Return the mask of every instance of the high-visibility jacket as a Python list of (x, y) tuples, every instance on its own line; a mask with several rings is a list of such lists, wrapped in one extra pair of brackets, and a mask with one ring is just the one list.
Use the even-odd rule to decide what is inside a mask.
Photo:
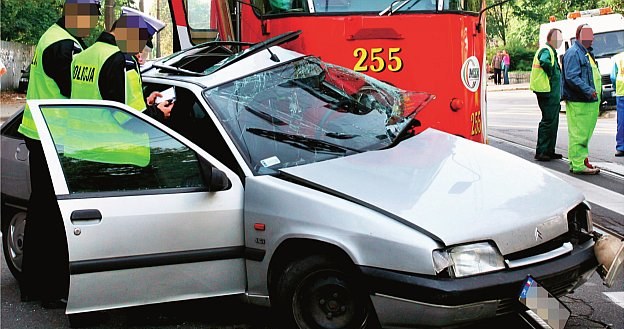
[(135, 109), (141, 112), (145, 110), (147, 106), (145, 100), (143, 96), (142, 83), (139, 66), (133, 56), (131, 60), (135, 63), (135, 69), (130, 69), (126, 71), (126, 104)]
[[(53, 24), (42, 36), (37, 44), (30, 68), (30, 79), (27, 92), (27, 99), (67, 99), (62, 95), (59, 87), (53, 79), (46, 74), (43, 65), (43, 52), (51, 45), (62, 40), (71, 40), (82, 49), (79, 42), (67, 31), (57, 24)], [(22, 121), (18, 131), (27, 137), (38, 140), (39, 136), (28, 105), (26, 105), (24, 112)]]
[(98, 82), (102, 67), (108, 58), (121, 50), (118, 47), (104, 42), (97, 42), (82, 53), (75, 56), (72, 62), (71, 68), (72, 80), (72, 86), (71, 99), (80, 99), (103, 100), (102, 96), (100, 92)]
[[(107, 109), (89, 108), (82, 110), (68, 112), (65, 125), (67, 129), (64, 138), (64, 151), (66, 156), (89, 161), (117, 164), (131, 164), (139, 166), (147, 166), (150, 161), (149, 137), (147, 133), (135, 132), (125, 128), (123, 124), (132, 117), (121, 111), (111, 111)], [(119, 47), (103, 42), (96, 42), (92, 47), (75, 56), (72, 62), (72, 99), (82, 99), (101, 100), (102, 96), (99, 87), (99, 79), (102, 68), (107, 59), (120, 51)]]
[(532, 68), (530, 76), (530, 90), (537, 92), (550, 92), (551, 88), (549, 78), (544, 70), (540, 64), (539, 57), (540, 52), (544, 49), (546, 49), (549, 51), (551, 60), (551, 65), (554, 69), (556, 59), (553, 51), (550, 47), (546, 46), (539, 49), (535, 54), (533, 61)]
[(616, 77), (616, 96), (624, 96), (624, 52), (621, 53), (613, 57), (614, 62), (617, 66), (618, 67), (618, 71)]

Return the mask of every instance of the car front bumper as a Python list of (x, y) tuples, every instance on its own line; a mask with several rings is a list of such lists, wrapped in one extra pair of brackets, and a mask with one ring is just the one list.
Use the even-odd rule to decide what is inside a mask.
[(576, 245), (570, 253), (555, 259), (517, 269), (511, 269), (463, 278), (441, 278), (412, 274), (362, 266), (360, 268), (371, 291), (371, 299), (383, 328), (408, 328), (416, 326), (428, 326), (435, 327), (448, 326), (480, 320), (520, 310), (518, 297), (523, 284), (529, 274), (555, 296), (564, 295), (584, 282), (593, 272), (598, 265), (593, 250), (594, 240), (590, 240), (581, 245)]

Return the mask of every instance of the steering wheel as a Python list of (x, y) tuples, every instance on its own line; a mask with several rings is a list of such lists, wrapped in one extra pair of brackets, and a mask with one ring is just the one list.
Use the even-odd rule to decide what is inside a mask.
[(387, 105), (391, 104), (386, 94), (375, 88), (370, 86), (364, 86), (353, 96), (362, 106), (357, 109), (358, 110), (357, 114), (363, 115), (368, 113), (373, 110), (376, 110), (389, 116), (392, 114), (392, 108)]

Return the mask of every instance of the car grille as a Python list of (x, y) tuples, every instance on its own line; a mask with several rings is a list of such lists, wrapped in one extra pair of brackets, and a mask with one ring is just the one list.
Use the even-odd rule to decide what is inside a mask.
[(610, 75), (602, 75), (602, 85), (605, 86), (603, 85), (608, 85), (612, 84), (610, 77)]
[(542, 254), (551, 251), (560, 247), (566, 242), (570, 242), (570, 235), (567, 233), (559, 236), (546, 242), (533, 247), (528, 249), (505, 255), (505, 259), (510, 260), (516, 260)]
[(496, 316), (498, 316), (517, 312), (519, 309), (521, 304), (519, 303), (517, 298), (504, 298), (506, 299), (499, 300), (499, 304), (498, 304), (496, 312)]
[(569, 242), (573, 245), (581, 244), (592, 238), (589, 234), (585, 233), (589, 228), (587, 227), (588, 217), (588, 212), (587, 208), (584, 204), (580, 204), (568, 212), (567, 217), (569, 231), (555, 238), (533, 247), (506, 255), (504, 256), (506, 260), (512, 261), (526, 258), (546, 253), (561, 247), (565, 243)]
[(543, 279), (537, 281), (544, 287), (552, 294), (558, 297), (563, 295), (569, 292), (576, 284), (580, 278), (578, 268), (576, 269), (567, 271), (561, 274), (550, 277)]

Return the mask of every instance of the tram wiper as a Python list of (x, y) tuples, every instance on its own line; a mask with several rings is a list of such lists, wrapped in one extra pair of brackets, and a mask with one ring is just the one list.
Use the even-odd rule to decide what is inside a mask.
[[(387, 15), (385, 14), (391, 15), (396, 11), (400, 10), (402, 8), (407, 4), (413, 0), (394, 0), (388, 7), (381, 11), (378, 15), (380, 16)], [(415, 0), (417, 1), (408, 8), (411, 8), (422, 0)], [(394, 5), (397, 3), (401, 3), (395, 8)]]
[(290, 134), (274, 131), (256, 128), (247, 128), (246, 131), (259, 136), (285, 143), (294, 147), (316, 152), (323, 152), (344, 154), (350, 151), (357, 153), (361, 153), (362, 151), (328, 142), (299, 135)]

